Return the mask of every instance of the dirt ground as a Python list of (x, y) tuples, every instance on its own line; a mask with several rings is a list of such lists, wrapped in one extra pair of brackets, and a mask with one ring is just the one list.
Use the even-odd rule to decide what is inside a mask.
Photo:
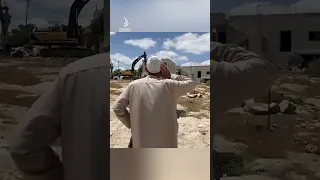
[[(275, 104), (270, 117), (271, 130), (268, 130), (268, 117), (259, 103), (267, 104), (267, 90), (265, 97), (259, 97), (254, 99), (255, 104), (250, 108), (251, 99), (238, 107), (227, 112), (223, 118), (219, 119), (215, 125), (216, 138), (216, 147), (223, 152), (232, 152), (244, 157), (244, 165), (239, 169), (235, 168), (227, 173), (223, 179), (230, 180), (252, 180), (256, 179), (273, 180), (313, 180), (320, 179), (320, 116), (319, 112), (320, 108), (320, 79), (301, 74), (294, 73), (282, 72), (280, 77), (272, 87), (271, 100)], [(283, 112), (279, 109), (286, 108), (285, 103), (289, 104), (291, 108), (287, 108), (287, 112)], [(282, 104), (279, 108), (277, 103)], [(285, 100), (286, 103), (279, 102)]]
[(43, 92), (48, 88), (59, 72), (60, 68), (75, 60), (73, 59), (64, 59), (56, 58), (58, 59), (46, 58), (30, 58), (18, 59), (1, 57), (0, 60), (0, 180), (11, 180), (22, 179), (22, 177), (15, 169), (7, 150), (7, 140), (14, 129), (20, 118), (24, 116), (28, 109), (39, 96)]
[[(320, 79), (301, 74), (283, 73), (272, 88), (273, 92), (271, 97), (272, 102), (276, 102), (275, 108), (285, 99), (296, 108), (290, 110), (286, 105), (290, 112), (278, 112), (280, 108), (276, 108), (276, 112), (271, 115), (271, 130), (267, 130), (267, 115), (262, 113), (264, 105), (250, 105), (249, 102), (227, 112), (223, 118), (218, 120), (215, 129), (216, 134), (215, 141), (219, 151), (236, 153), (244, 157), (245, 164), (239, 169), (232, 171), (223, 179), (230, 180), (253, 180), (257, 179), (272, 180), (315, 180), (320, 179), (320, 157), (319, 153), (320, 141)], [(21, 175), (15, 170), (7, 150), (6, 140), (14, 129), (20, 118), (24, 116), (27, 110), (43, 91), (47, 89), (58, 73), (60, 68), (73, 61), (64, 59), (46, 59), (36, 58), (16, 59), (0, 57), (0, 180), (11, 180), (22, 179)], [(200, 98), (181, 97), (178, 108), (182, 116), (178, 120), (180, 125), (179, 138), (179, 146), (183, 148), (202, 148), (209, 147), (209, 88), (204, 85), (196, 89), (205, 94)], [(111, 147), (126, 147), (131, 133), (114, 116), (111, 109), (110, 129)], [(111, 81), (111, 103), (129, 82), (124, 81)], [(265, 103), (265, 97), (254, 99), (258, 103)], [(258, 112), (261, 115), (253, 115)]]
[[(178, 142), (179, 148), (206, 148), (210, 147), (210, 112), (209, 108), (210, 104), (210, 90), (208, 85), (202, 84), (197, 87), (196, 92), (198, 93), (196, 97), (194, 97), (190, 94), (182, 97), (179, 99), (177, 108), (182, 117), (178, 118), (179, 126)], [(127, 148), (130, 138), (131, 134), (130, 130), (125, 127), (115, 116), (111, 108), (110, 110), (110, 143), (112, 148)], [(128, 85), (129, 81), (115, 80), (111, 81), (110, 98), (111, 106), (112, 104), (124, 89)]]

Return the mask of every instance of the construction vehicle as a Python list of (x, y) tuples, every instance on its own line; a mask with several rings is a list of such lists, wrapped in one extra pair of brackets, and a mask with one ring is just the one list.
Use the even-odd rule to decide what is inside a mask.
[(147, 62), (147, 55), (145, 51), (144, 54), (140, 56), (139, 56), (132, 62), (131, 69), (130, 71), (122, 71), (121, 74), (123, 76), (131, 77), (135, 77), (136, 75), (135, 70), (135, 66), (143, 57), (143, 65), (145, 66)]
[(83, 8), (90, 0), (75, 0), (72, 5), (70, 9), (69, 16), (69, 21), (67, 26), (62, 26), (61, 31), (59, 32), (50, 32), (50, 30), (42, 30), (35, 28), (30, 37), (32, 45), (39, 45), (46, 46), (40, 52), (40, 56), (47, 57), (84, 57), (92, 55), (93, 53), (91, 49), (81, 46), (83, 42), (83, 33), (84, 31), (82, 27), (78, 25), (78, 17), (80, 13)]

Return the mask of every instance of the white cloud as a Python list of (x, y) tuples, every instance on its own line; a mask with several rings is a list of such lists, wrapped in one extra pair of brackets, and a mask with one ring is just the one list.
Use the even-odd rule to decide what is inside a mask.
[(118, 64), (118, 61), (123, 64), (120, 65), (124, 66), (122, 65), (124, 64), (126, 65), (130, 65), (132, 63), (132, 59), (128, 57), (123, 54), (119, 53), (114, 53), (116, 54), (111, 54), (110, 57), (116, 68)]
[[(164, 0), (132, 1), (122, 0), (118, 0), (111, 4), (111, 16), (110, 21), (111, 27), (111, 31), (119, 31), (119, 28), (123, 28), (124, 18), (123, 20), (124, 15), (128, 20), (130, 24), (131, 32), (208, 32), (210, 29), (210, 9), (210, 0)], [(143, 6), (143, 13), (137, 13), (137, 9), (141, 9)], [(126, 6), (121, 5), (126, 3)]]
[(185, 33), (185, 34), (178, 36), (172, 39), (167, 39), (163, 44), (163, 48), (167, 50), (173, 48), (179, 51), (182, 51), (186, 53), (190, 53), (198, 55), (205, 53), (210, 51), (210, 33), (200, 34), (202, 35), (195, 33)]
[(125, 40), (124, 43), (130, 45), (139, 47), (145, 50), (146, 50), (152, 47), (156, 47), (154, 46), (158, 43), (155, 41), (151, 39), (153, 38), (144, 38), (142, 39), (135, 39)]
[[(132, 59), (129, 57), (123, 54), (119, 53), (114, 53), (116, 54), (111, 54), (110, 57), (115, 69), (118, 69), (118, 61), (119, 63), (119, 70), (120, 68), (120, 67), (124, 67), (124, 69), (131, 69), (132, 62), (137, 58), (138, 57), (136, 57)], [(142, 63), (142, 58), (135, 66), (135, 70), (137, 70)]]
[(204, 66), (209, 65), (210, 65), (210, 60), (206, 60), (208, 61), (205, 61), (199, 64), (204, 65), (206, 65)]
[(181, 64), (181, 66), (206, 66), (210, 65), (210, 60), (206, 60), (208, 61), (205, 61), (201, 63), (193, 62), (189, 62)]
[(110, 32), (110, 35), (115, 35), (117, 33), (115, 32)]
[(160, 51), (154, 54), (154, 55), (159, 57), (163, 59), (167, 58), (174, 61), (174, 62), (179, 61), (187, 61), (189, 60), (187, 56), (181, 56), (178, 54), (172, 51), (168, 51), (164, 50), (162, 51)]

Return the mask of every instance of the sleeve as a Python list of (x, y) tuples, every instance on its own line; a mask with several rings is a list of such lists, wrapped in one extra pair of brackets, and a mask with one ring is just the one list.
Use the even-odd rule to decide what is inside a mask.
[(114, 103), (112, 107), (114, 112), (116, 116), (127, 128), (131, 128), (130, 115), (130, 114), (127, 109), (127, 107), (129, 104), (129, 93), (131, 86), (130, 84), (120, 95), (116, 101)]
[(185, 79), (181, 78), (180, 80), (175, 80), (169, 79), (167, 80), (172, 88), (176, 97), (179, 97), (189, 92), (193, 92), (198, 84), (197, 82), (190, 80), (192, 79), (187, 78)]
[(172, 74), (171, 75), (171, 79), (178, 81), (182, 81), (191, 80), (191, 79), (187, 77), (182, 75)]
[(239, 105), (244, 101), (250, 98), (266, 94), (278, 75), (278, 67), (272, 63), (254, 53), (237, 46), (227, 45), (224, 49), (223, 54), (217, 54), (219, 58), (215, 61), (211, 60), (211, 80), (212, 84), (211, 93), (214, 108), (217, 113), (221, 113), (227, 110), (235, 107)]
[(62, 164), (57, 156), (50, 146), (60, 135), (61, 130), (60, 125), (60, 102), (61, 80), (59, 75), (48, 92), (43, 93), (37, 101), (32, 106), (27, 113), (26, 117), (21, 120), (16, 130), (13, 134), (9, 143), (9, 150), (13, 160), (19, 170), (26, 179), (62, 180), (63, 178), (63, 171)]

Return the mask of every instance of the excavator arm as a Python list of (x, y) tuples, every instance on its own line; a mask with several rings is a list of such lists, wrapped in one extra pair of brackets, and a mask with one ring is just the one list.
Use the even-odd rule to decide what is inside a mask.
[(146, 65), (147, 60), (147, 56), (145, 51), (144, 54), (138, 57), (133, 61), (132, 65), (131, 72), (134, 73), (134, 69), (136, 64), (143, 58), (144, 60), (143, 59), (143, 64)]
[(78, 17), (80, 13), (83, 8), (90, 0), (75, 0), (72, 5), (70, 9), (69, 15), (69, 19), (67, 31), (67, 37), (70, 38), (77, 38), (79, 37), (81, 32), (79, 32), (78, 23)]

